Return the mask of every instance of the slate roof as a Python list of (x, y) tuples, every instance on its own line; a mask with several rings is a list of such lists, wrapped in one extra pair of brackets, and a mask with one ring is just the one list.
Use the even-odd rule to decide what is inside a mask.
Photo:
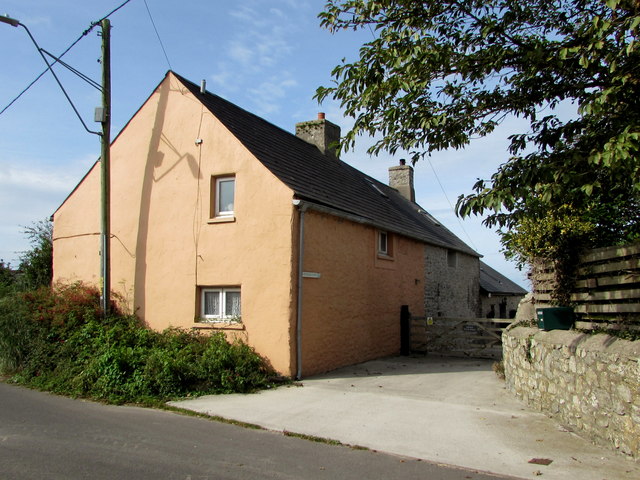
[(357, 170), (346, 163), (324, 155), (313, 145), (212, 93), (200, 93), (200, 86), (172, 72), (194, 96), (270, 171), (280, 180), (294, 191), (296, 198), (324, 206), (352, 216), (357, 216), (363, 221), (379, 228), (420, 240), (426, 243), (461, 251), (476, 256), (480, 256), (418, 205), (407, 200), (394, 189)]
[(480, 288), (483, 293), (489, 293), (499, 295), (524, 295), (529, 292), (492, 268), (480, 260), (480, 276), (479, 280)]

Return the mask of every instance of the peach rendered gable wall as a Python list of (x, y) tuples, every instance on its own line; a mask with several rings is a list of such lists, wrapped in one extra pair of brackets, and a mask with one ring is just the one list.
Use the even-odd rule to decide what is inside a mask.
[(100, 166), (99, 162), (93, 166), (79, 185), (54, 214), (53, 239), (54, 254), (53, 259), (53, 282), (71, 282), (79, 280), (97, 285), (100, 277), (100, 206), (99, 202), (100, 188)]
[[(293, 318), (292, 266), (292, 192), (278, 180), (237, 141), (226, 129), (173, 75), (169, 74), (112, 144), (111, 157), (112, 288), (126, 299), (127, 305), (153, 328), (180, 327), (214, 327), (195, 321), (199, 318), (198, 286), (240, 286), (242, 298), (242, 327), (224, 330), (244, 339), (269, 360), (275, 369), (291, 375), (294, 350), (291, 331)], [(96, 283), (99, 265), (98, 246), (99, 216), (99, 170), (95, 167), (54, 215), (54, 279), (65, 281), (82, 280)], [(232, 174), (236, 177), (235, 221), (218, 223), (210, 221), (210, 181), (212, 176)]]
[(320, 274), (320, 278), (304, 278), (302, 300), (302, 374), (306, 376), (384, 356), (398, 354), (400, 350), (400, 305), (408, 305), (412, 313), (419, 316), (423, 314), (424, 245), (414, 240), (391, 234), (392, 260), (377, 256), (377, 230), (373, 227), (359, 224), (333, 216), (309, 210), (304, 214), (304, 271)]

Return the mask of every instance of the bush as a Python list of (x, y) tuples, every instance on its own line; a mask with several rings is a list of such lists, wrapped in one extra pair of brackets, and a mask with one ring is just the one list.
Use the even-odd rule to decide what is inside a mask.
[(25, 362), (35, 343), (37, 343), (34, 325), (32, 322), (25, 322), (24, 320), (29, 314), (26, 303), (21, 300), (17, 294), (11, 294), (0, 298), (0, 373), (12, 373), (18, 370)]
[(0, 299), (6, 296), (15, 291), (15, 287), (17, 272), (12, 269), (10, 264), (5, 264), (4, 260), (0, 259)]
[(15, 382), (57, 393), (96, 399), (110, 403), (155, 403), (185, 396), (216, 393), (248, 392), (269, 386), (269, 373), (262, 359), (246, 344), (240, 342), (228, 343), (221, 332), (210, 336), (179, 329), (169, 329), (161, 333), (148, 329), (135, 317), (116, 313), (105, 319), (100, 317), (99, 295), (96, 289), (79, 284), (75, 284), (11, 295), (0, 301), (0, 370), (12, 374)]
[(20, 262), (19, 269), (21, 273), (20, 278), (21, 287), (27, 289), (35, 289), (42, 286), (47, 287), (51, 285), (53, 270), (53, 222), (49, 219), (34, 222), (31, 226), (24, 227), (24, 234), (28, 238), (31, 245), (31, 249), (23, 253), (20, 257)]

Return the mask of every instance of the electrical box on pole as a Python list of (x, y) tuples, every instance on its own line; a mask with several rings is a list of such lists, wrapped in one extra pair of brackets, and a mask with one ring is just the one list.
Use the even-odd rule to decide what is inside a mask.
[(106, 121), (106, 117), (105, 110), (103, 107), (96, 107), (94, 113), (94, 121), (97, 122), (101, 123)]

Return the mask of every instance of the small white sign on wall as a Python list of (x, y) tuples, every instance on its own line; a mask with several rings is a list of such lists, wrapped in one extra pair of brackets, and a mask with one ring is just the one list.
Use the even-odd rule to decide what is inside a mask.
[(321, 278), (321, 274), (317, 272), (303, 272), (302, 275), (303, 278), (314, 278), (316, 279)]

